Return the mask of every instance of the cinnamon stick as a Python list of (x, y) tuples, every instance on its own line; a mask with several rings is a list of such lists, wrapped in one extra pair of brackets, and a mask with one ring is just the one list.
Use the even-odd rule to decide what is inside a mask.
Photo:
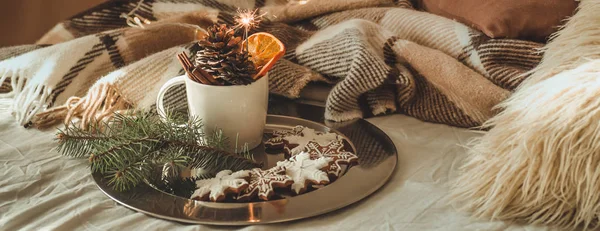
[(183, 67), (186, 72), (191, 79), (197, 82), (204, 84), (209, 84), (211, 83), (207, 80), (201, 77), (197, 76), (196, 75), (192, 69), (194, 69), (194, 67), (188, 57), (183, 53), (181, 53), (177, 55), (177, 57), (180, 63)]
[(204, 70), (196, 67), (196, 68), (193, 69), (194, 74), (200, 75), (209, 81), (211, 85), (220, 85), (222, 84), (218, 81), (210, 74)]

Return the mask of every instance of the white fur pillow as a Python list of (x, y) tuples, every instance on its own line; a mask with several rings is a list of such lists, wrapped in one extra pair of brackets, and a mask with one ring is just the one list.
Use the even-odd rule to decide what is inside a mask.
[(525, 220), (532, 223), (546, 223), (572, 227), (582, 224), (597, 227), (600, 214), (600, 60), (595, 60), (573, 70), (567, 71), (517, 92), (504, 104), (505, 110), (491, 121), (496, 126), (484, 136), (476, 141), (463, 174), (455, 185), (454, 192), (475, 215), (500, 219), (510, 219)]
[(512, 96), (499, 107), (504, 110), (485, 124), (491, 130), (473, 142), (467, 162), (463, 168), (463, 172), (454, 185), (453, 192), (454, 201), (463, 204), (463, 208), (473, 212), (474, 216), (495, 219), (518, 220), (572, 228), (578, 227), (599, 229), (600, 207), (600, 13), (600, 0), (582, 0), (577, 13), (571, 18), (546, 47), (542, 62)]

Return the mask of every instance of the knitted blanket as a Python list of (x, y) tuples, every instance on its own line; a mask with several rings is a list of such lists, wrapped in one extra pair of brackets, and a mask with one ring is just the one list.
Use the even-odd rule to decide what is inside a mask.
[[(152, 109), (160, 86), (169, 79), (184, 73), (176, 58), (176, 53), (185, 52), (193, 58), (198, 48), (194, 41), (204, 36), (202, 29), (214, 23), (233, 24), (236, 10), (258, 8), (259, 14), (264, 14), (261, 25), (252, 32), (263, 31), (273, 34), (283, 42), (287, 49), (284, 59), (280, 60), (269, 73), (270, 93), (297, 99), (303, 89), (310, 81), (322, 81), (333, 85), (326, 102), (325, 119), (343, 121), (368, 116), (399, 112), (427, 121), (462, 127), (476, 127), (495, 114), (493, 107), (507, 97), (527, 76), (527, 71), (536, 66), (542, 56), (536, 51), (542, 44), (510, 39), (490, 39), (480, 32), (454, 21), (414, 9), (408, 0), (393, 0), (264, 1), (200, 0), (145, 0), (139, 1), (109, 1), (59, 24), (44, 36), (37, 44), (54, 44), (11, 47), (0, 50), (0, 95), (14, 97), (13, 114), (19, 124), (45, 127), (79, 118), (83, 126), (109, 117), (116, 111), (135, 109)], [(153, 21), (143, 28), (129, 27), (120, 15), (134, 10), (136, 14)], [(165, 105), (185, 106), (185, 87), (179, 87), (167, 93)]]

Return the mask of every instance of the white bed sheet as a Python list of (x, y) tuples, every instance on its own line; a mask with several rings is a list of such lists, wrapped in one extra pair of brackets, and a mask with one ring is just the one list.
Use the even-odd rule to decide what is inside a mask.
[(61, 156), (55, 151), (54, 130), (40, 131), (17, 126), (9, 112), (10, 99), (0, 99), (0, 207), (0, 230), (180, 230), (232, 229), (255, 230), (299, 230), (307, 229), (326, 230), (551, 230), (546, 227), (520, 225), (471, 219), (468, 214), (456, 212), (444, 199), (448, 192), (448, 181), (457, 177), (457, 170), (465, 156), (464, 144), (475, 134), (466, 130), (447, 126), (427, 123), (402, 115), (395, 115), (373, 118), (368, 120), (384, 131), (392, 138), (399, 152), (399, 163), (395, 174), (387, 185), (369, 197), (353, 205), (328, 214), (298, 221), (268, 225), (236, 227), (225, 227), (181, 224), (151, 217), (135, 212), (117, 204), (103, 194), (95, 185), (85, 159), (71, 159)]

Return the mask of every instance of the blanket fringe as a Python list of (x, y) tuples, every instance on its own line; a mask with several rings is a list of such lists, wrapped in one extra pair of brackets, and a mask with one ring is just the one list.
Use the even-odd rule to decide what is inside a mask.
[(11, 71), (0, 69), (0, 85), (2, 86), (0, 90), (0, 98), (8, 98), (13, 96), (14, 94), (14, 89), (12, 85), (12, 77), (10, 80), (7, 78), (11, 77), (13, 72)]
[(47, 106), (46, 103), (53, 89), (42, 84), (38, 84), (32, 81), (28, 81), (27, 76), (31, 76), (25, 70), (11, 69), (5, 69), (0, 71), (0, 82), (3, 86), (10, 85), (10, 90), (6, 92), (0, 93), (0, 98), (7, 98), (14, 97), (14, 102), (11, 108), (14, 117), (20, 125), (25, 125), (29, 123), (38, 112), (42, 110)]
[(86, 96), (82, 97), (70, 97), (64, 105), (43, 112), (36, 115), (32, 121), (33, 126), (41, 129), (50, 127), (62, 121), (67, 126), (72, 124), (77, 117), (79, 120), (79, 125), (84, 131), (96, 126), (101, 125), (101, 122), (111, 118), (117, 112), (130, 108), (130, 104), (121, 96), (116, 88), (111, 83), (99, 83), (92, 87)]
[(9, 93), (12, 92), (12, 87), (9, 80), (7, 79), (6, 79), (1, 82), (0, 83), (0, 97), (3, 97), (1, 96)]

